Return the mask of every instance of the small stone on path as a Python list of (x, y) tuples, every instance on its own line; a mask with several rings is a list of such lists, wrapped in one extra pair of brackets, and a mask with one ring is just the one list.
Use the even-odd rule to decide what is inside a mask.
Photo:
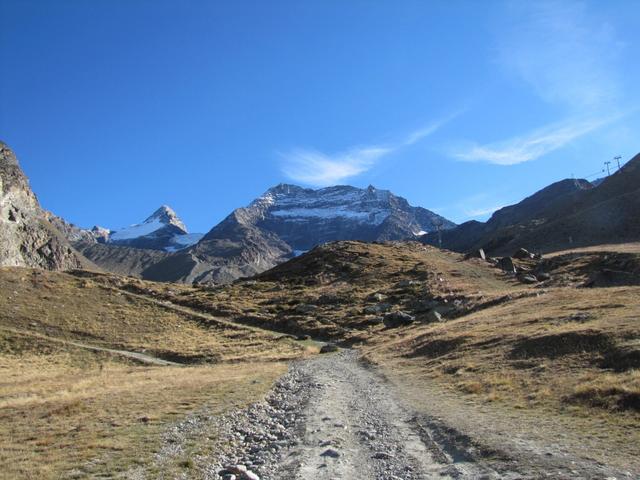
[(325, 457), (338, 458), (340, 455), (341, 454), (337, 451), (333, 449), (329, 448), (322, 453), (321, 456)]

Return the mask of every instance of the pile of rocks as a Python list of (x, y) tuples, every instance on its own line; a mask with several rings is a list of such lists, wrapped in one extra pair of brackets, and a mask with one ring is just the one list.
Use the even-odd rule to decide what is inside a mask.
[(300, 413), (313, 391), (314, 385), (305, 380), (299, 371), (293, 369), (279, 380), (264, 401), (254, 404), (246, 410), (235, 411), (221, 418), (217, 429), (219, 438), (223, 438), (226, 442), (216, 463), (208, 467), (208, 478), (231, 480), (257, 480), (269, 476), (275, 466), (280, 462), (281, 453), (297, 443), (293, 436), (301, 427), (302, 420)]
[[(497, 258), (494, 257), (486, 258), (486, 260), (508, 274), (513, 275), (521, 282), (527, 284), (534, 284), (546, 281), (551, 279), (551, 275), (541, 269), (541, 263), (542, 255), (533, 253), (523, 248), (519, 248), (512, 256), (508, 256)], [(485, 254), (481, 248), (479, 251), (469, 254), (464, 258), (480, 258), (485, 259)]]

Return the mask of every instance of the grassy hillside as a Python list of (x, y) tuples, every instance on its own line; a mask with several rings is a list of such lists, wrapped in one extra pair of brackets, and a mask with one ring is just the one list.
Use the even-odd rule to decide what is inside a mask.
[[(208, 311), (237, 322), (263, 326), (284, 332), (341, 341), (344, 345), (364, 345), (366, 354), (382, 363), (396, 359), (399, 365), (417, 364), (422, 372), (457, 387), (459, 391), (534, 407), (542, 405), (557, 408), (577, 405), (636, 415), (640, 408), (640, 389), (637, 372), (640, 355), (640, 325), (636, 319), (640, 306), (640, 256), (633, 245), (621, 246), (622, 253), (589, 251), (556, 255), (540, 260), (515, 260), (519, 271), (544, 270), (551, 278), (541, 283), (525, 284), (490, 263), (415, 243), (368, 244), (359, 242), (340, 242), (326, 245), (251, 279), (220, 288), (191, 288), (152, 284), (153, 291), (143, 292), (171, 302)], [(414, 325), (387, 329), (382, 321), (386, 311), (404, 311), (416, 317)], [(144, 291), (134, 280), (125, 289)], [(440, 312), (442, 321), (433, 321), (432, 311)]]
[[(286, 367), (286, 361), (307, 354), (304, 338), (311, 336), (361, 348), (365, 358), (379, 365), (416, 405), (455, 405), (470, 418), (508, 418), (523, 429), (546, 426), (552, 437), (554, 425), (563, 424), (567, 442), (593, 447), (583, 436), (600, 440), (625, 461), (638, 457), (640, 422), (640, 247), (636, 244), (560, 252), (543, 258), (514, 260), (520, 275), (508, 275), (490, 262), (415, 243), (339, 242), (322, 246), (254, 278), (219, 287), (176, 285), (89, 272), (47, 273), (25, 269), (0, 269), (0, 366), (6, 379), (0, 386), (3, 447), (0, 462), (11, 465), (7, 478), (52, 478), (75, 469), (77, 476), (148, 466), (161, 434), (171, 422), (201, 409), (215, 413), (259, 398)], [(415, 317), (411, 325), (388, 328), (384, 315), (398, 310)], [(531, 284), (521, 282), (522, 274), (547, 272), (548, 280)], [(167, 468), (178, 473), (191, 467), (179, 459)], [(185, 366), (154, 364), (160, 360)]]
[(386, 303), (391, 310), (403, 309), (415, 312), (420, 320), (429, 310), (427, 303), (435, 301), (441, 310), (457, 314), (485, 301), (504, 294), (504, 288), (518, 292), (525, 287), (510, 281), (505, 281), (497, 270), (481, 262), (472, 261), (464, 262), (461, 256), (416, 243), (370, 244), (356, 241), (334, 243), (319, 247), (304, 255), (279, 266), (252, 279), (237, 281), (232, 285), (216, 287), (185, 287), (156, 283), (149, 286), (132, 279), (124, 288), (137, 293), (152, 294), (161, 299), (212, 313), (239, 323), (266, 327), (278, 331), (323, 339), (340, 340), (350, 345), (363, 342), (382, 331), (381, 316), (384, 312), (372, 312), (371, 307)]
[[(194, 411), (218, 412), (257, 400), (286, 368), (284, 361), (307, 354), (305, 348), (282, 336), (214, 320), (208, 316), (174, 308), (167, 304), (118, 290), (118, 277), (96, 274), (83, 274), (98, 279), (18, 268), (0, 268), (0, 368), (2, 378), (0, 392), (0, 478), (81, 478), (108, 473), (112, 475), (144, 465), (147, 469), (168, 425)], [(179, 472), (190, 466), (177, 458), (175, 465), (164, 466), (169, 471)], [(152, 359), (164, 359), (184, 365), (160, 366)], [(127, 357), (118, 351), (142, 353), (141, 359)], [(212, 448), (205, 441), (199, 448)]]
[[(541, 422), (545, 419), (552, 425), (559, 417), (566, 420), (579, 440), (581, 432), (592, 431), (634, 457), (636, 450), (627, 440), (631, 431), (636, 439), (640, 420), (640, 326), (637, 315), (640, 310), (640, 257), (637, 245), (605, 246), (603, 251), (566, 252), (540, 260), (515, 260), (518, 270), (544, 270), (551, 279), (535, 284), (525, 284), (486, 261), (414, 243), (369, 244), (357, 242), (339, 242), (321, 247), (256, 277), (219, 288), (181, 288), (153, 283), (153, 296), (204, 310), (237, 322), (263, 326), (298, 335), (310, 335), (361, 347), (366, 358), (382, 366), (390, 377), (409, 385), (439, 385), (456, 397), (466, 397), (474, 402), (530, 413)], [(386, 309), (403, 311), (415, 316), (416, 322), (408, 327), (386, 328), (382, 321)], [(433, 310), (440, 312), (443, 321), (433, 321)], [(133, 282), (125, 289), (140, 290)]]

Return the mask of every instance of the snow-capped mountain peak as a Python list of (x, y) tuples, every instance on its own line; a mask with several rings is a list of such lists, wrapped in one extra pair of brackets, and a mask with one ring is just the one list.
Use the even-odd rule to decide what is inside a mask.
[(173, 209), (166, 205), (163, 205), (141, 223), (132, 225), (128, 227), (114, 231), (110, 234), (107, 242), (139, 248), (148, 248), (162, 250), (173, 251), (185, 248), (197, 242), (203, 236), (199, 234), (189, 234), (185, 225)]
[(351, 186), (342, 185), (323, 188), (317, 190), (288, 184), (280, 184), (271, 188), (244, 208), (237, 209), (232, 215), (234, 220), (244, 225), (252, 225), (275, 234), (289, 245), (292, 250), (306, 250), (319, 243), (342, 239), (379, 240), (413, 238), (429, 231), (435, 230), (435, 222), (439, 221), (446, 225), (445, 228), (454, 226), (454, 224), (425, 209), (409, 205), (406, 199), (395, 195), (388, 190), (378, 189), (371, 185), (363, 189)]
[(163, 205), (159, 208), (150, 216), (142, 224), (151, 223), (157, 221), (165, 225), (173, 225), (180, 229), (185, 233), (188, 233), (187, 229), (185, 225), (172, 208), (166, 205)]

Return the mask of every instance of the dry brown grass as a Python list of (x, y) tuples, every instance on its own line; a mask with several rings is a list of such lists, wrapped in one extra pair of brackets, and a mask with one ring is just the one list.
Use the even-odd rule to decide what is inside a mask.
[[(626, 287), (582, 289), (564, 287), (545, 289), (539, 297), (522, 298), (469, 314), (448, 322), (403, 329), (390, 338), (378, 338), (364, 348), (366, 356), (379, 365), (398, 383), (415, 406), (476, 431), (482, 428), (482, 422), (494, 426), (486, 435), (509, 435), (513, 431), (527, 431), (527, 437), (538, 438), (540, 443), (549, 442), (558, 432), (562, 432), (562, 441), (581, 455), (595, 455), (600, 461), (616, 463), (623, 468), (637, 468), (640, 440), (640, 379), (632, 361), (619, 361), (626, 353), (637, 351), (637, 341), (640, 337), (640, 287)], [(434, 402), (443, 402), (442, 412), (433, 408)], [(467, 418), (474, 420), (474, 426), (467, 425)], [(613, 365), (621, 371), (612, 371)]]
[(572, 392), (566, 398), (567, 402), (575, 403), (602, 408), (614, 411), (625, 410), (632, 410), (640, 412), (640, 370), (632, 370), (632, 371), (616, 374), (599, 375), (591, 373), (584, 375), (574, 387)]
[[(245, 328), (243, 324), (361, 345), (367, 358), (381, 365), (419, 405), (423, 390), (441, 391), (441, 401), (460, 405), (463, 417), (470, 402), (495, 411), (486, 421), (513, 415), (514, 424), (535, 428), (546, 424), (551, 436), (558, 422), (577, 439), (590, 433), (632, 457), (640, 443), (640, 417), (637, 409), (640, 289), (624, 271), (613, 287), (580, 288), (602, 265), (636, 269), (638, 257), (600, 256), (596, 253), (559, 259), (553, 266), (553, 280), (542, 285), (524, 285), (485, 262), (418, 244), (371, 244), (342, 242), (317, 249), (253, 280), (243, 280), (222, 288), (163, 284), (94, 273), (47, 274), (18, 269), (0, 269), (0, 350), (7, 372), (18, 372), (11, 382), (0, 384), (0, 413), (9, 415), (2, 428), (15, 428), (7, 458), (26, 472), (30, 465), (43, 469), (51, 463), (57, 472), (82, 464), (83, 468), (126, 468), (135, 464), (138, 448), (143, 448), (142, 462), (154, 448), (153, 441), (137, 448), (148, 438), (156, 438), (165, 422), (213, 397), (213, 407), (226, 408), (236, 396), (231, 391), (259, 396), (282, 367), (251, 370), (256, 363), (291, 359), (305, 354), (305, 346), (267, 331)], [(47, 337), (137, 351), (188, 362), (222, 362), (217, 367), (195, 366), (181, 369), (137, 366), (105, 356), (46, 341)], [(378, 314), (365, 313), (365, 309), (381, 302), (416, 315), (418, 322), (410, 327), (385, 329)], [(113, 427), (132, 446), (119, 451), (120, 435), (109, 436), (109, 419), (84, 431), (64, 418), (90, 421), (97, 408), (126, 418)], [(47, 431), (48, 422), (53, 422), (60, 459), (54, 448), (39, 450), (35, 437)], [(426, 323), (421, 303), (435, 300), (444, 315), (444, 322)], [(81, 441), (91, 446), (82, 460), (73, 458), (71, 447)], [(232, 372), (223, 362), (242, 362)], [(142, 415), (155, 420), (144, 424), (135, 421)], [(156, 392), (160, 402), (139, 391)], [(229, 372), (240, 376), (225, 384)], [(260, 376), (258, 387), (251, 383), (254, 374)], [(89, 457), (103, 459), (97, 463), (86, 464)], [(110, 375), (102, 387), (103, 371)], [(29, 435), (29, 423), (37, 426)], [(21, 368), (16, 362), (29, 359)]]
[[(310, 348), (280, 335), (218, 321), (206, 315), (175, 308), (151, 298), (143, 298), (92, 280), (72, 275), (15, 268), (0, 269), (0, 445), (0, 478), (54, 479), (61, 478), (112, 477), (137, 466), (152, 468), (152, 459), (161, 442), (161, 433), (173, 422), (191, 412), (204, 409), (217, 413), (258, 400), (287, 366), (282, 361), (306, 355)], [(182, 368), (141, 365), (121, 356), (70, 345), (71, 341), (81, 345), (133, 351), (187, 363)], [(182, 459), (182, 465), (164, 465), (163, 469), (178, 472), (188, 468), (187, 459)], [(198, 448), (206, 448), (206, 438)]]
[[(242, 326), (219, 322), (210, 317), (178, 310), (153, 299), (146, 299), (115, 288), (110, 288), (90, 278), (80, 278), (68, 274), (16, 268), (5, 268), (0, 270), (0, 326), (1, 327), (99, 346), (148, 353), (165, 359), (189, 362), (200, 362), (284, 360), (298, 356), (301, 352), (299, 345), (266, 331), (249, 330)], [(106, 276), (115, 281), (120, 277)]]
[(82, 478), (104, 475), (113, 476), (137, 466), (149, 466), (161, 442), (161, 434), (170, 423), (195, 410), (207, 408), (214, 414), (257, 400), (286, 368), (285, 364), (275, 363), (179, 367), (142, 367), (115, 361), (107, 357), (80, 350), (71, 349), (48, 355), (32, 354), (0, 356), (0, 435), (2, 439), (0, 451), (0, 479), (37, 479)]
[[(532, 406), (543, 404), (559, 408), (578, 385), (580, 373), (588, 372), (592, 375), (603, 377), (610, 374), (601, 366), (607, 355), (624, 345), (631, 339), (639, 337), (638, 312), (640, 308), (640, 290), (637, 286), (605, 289), (551, 289), (536, 297), (523, 298), (479, 311), (444, 323), (427, 325), (396, 332), (395, 338), (377, 338), (364, 350), (377, 361), (418, 370), (428, 377), (450, 384), (461, 386), (462, 390), (478, 394), (492, 392), (499, 384), (505, 399)], [(496, 381), (497, 377), (510, 379), (504, 382)], [(481, 384), (482, 388), (467, 385)]]
[[(468, 299), (468, 306), (504, 294), (506, 290), (517, 292), (525, 289), (522, 285), (507, 279), (494, 268), (478, 260), (463, 261), (461, 255), (417, 243), (369, 244), (358, 242), (341, 242), (316, 248), (306, 255), (279, 266), (253, 280), (239, 281), (232, 285), (214, 288), (200, 287), (178, 287), (173, 285), (144, 283), (129, 278), (122, 288), (207, 312), (239, 323), (261, 326), (283, 332), (298, 334), (308, 334), (320, 339), (339, 339), (349, 343), (361, 342), (379, 333), (381, 327), (374, 322), (376, 316), (363, 313), (363, 308), (376, 302), (369, 299), (370, 294), (379, 293), (396, 309), (411, 310), (413, 300), (436, 297), (451, 300), (462, 294)], [(311, 313), (303, 313), (296, 310), (299, 304), (312, 304), (317, 309)], [(403, 287), (397, 285), (404, 280), (414, 280), (416, 284)]]
[(606, 244), (579, 248), (554, 252), (547, 254), (548, 257), (552, 257), (569, 253), (599, 252), (633, 253), (640, 254), (640, 242), (631, 242), (633, 243)]

